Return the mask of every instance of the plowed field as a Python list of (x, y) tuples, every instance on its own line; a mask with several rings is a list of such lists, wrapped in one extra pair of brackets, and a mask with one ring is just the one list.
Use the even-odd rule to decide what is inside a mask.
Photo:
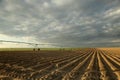
[(22, 51), (14, 51), (8, 52), (6, 51), (0, 52), (0, 80), (120, 80), (120, 47), (118, 50), (114, 51), (111, 49), (103, 49), (91, 48), (89, 49), (84, 49), (69, 51), (42, 51), (38, 52)]

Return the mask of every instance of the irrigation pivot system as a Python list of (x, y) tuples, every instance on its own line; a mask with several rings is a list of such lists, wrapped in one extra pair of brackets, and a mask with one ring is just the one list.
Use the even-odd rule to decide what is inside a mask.
[(0, 40), (0, 42), (10, 43), (14, 43), (25, 44), (31, 45), (35, 48), (32, 50), (36, 51), (34, 50), (38, 49), (38, 52), (40, 50), (39, 45), (47, 45), (58, 46), (58, 45), (51, 43), (53, 44), (47, 43), (33, 43), (27, 42), (15, 41), (4, 40)]

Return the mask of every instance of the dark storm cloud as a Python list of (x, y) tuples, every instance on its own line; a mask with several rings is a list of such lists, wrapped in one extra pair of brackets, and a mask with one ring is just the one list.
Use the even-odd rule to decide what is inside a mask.
[(119, 46), (120, 44), (118, 44), (120, 41), (120, 15), (120, 5), (119, 7), (120, 1), (118, 0), (10, 0), (0, 0), (0, 34), (3, 34), (16, 37), (31, 37), (35, 38), (38, 42), (42, 40), (48, 43), (54, 43), (63, 47), (94, 47), (111, 46)]

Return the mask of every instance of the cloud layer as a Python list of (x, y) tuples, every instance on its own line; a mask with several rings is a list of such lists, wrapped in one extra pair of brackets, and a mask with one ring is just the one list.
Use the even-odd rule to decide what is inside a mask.
[(40, 42), (51, 43), (55, 44), (59, 47), (107, 47), (120, 46), (120, 1), (118, 0), (68, 0), (0, 0), (0, 34), (6, 35), (10, 37), (17, 37), (22, 39), (24, 37), (32, 37), (30, 41), (30, 42), (35, 41), (39, 43)]

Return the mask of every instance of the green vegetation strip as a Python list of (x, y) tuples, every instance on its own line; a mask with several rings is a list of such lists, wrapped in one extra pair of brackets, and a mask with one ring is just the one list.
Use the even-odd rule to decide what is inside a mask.
[[(0, 48), (0, 51), (33, 51), (34, 48)], [(41, 50), (76, 50), (81, 49), (83, 48), (39, 48)], [(38, 48), (37, 48), (34, 50), (38, 50)]]

